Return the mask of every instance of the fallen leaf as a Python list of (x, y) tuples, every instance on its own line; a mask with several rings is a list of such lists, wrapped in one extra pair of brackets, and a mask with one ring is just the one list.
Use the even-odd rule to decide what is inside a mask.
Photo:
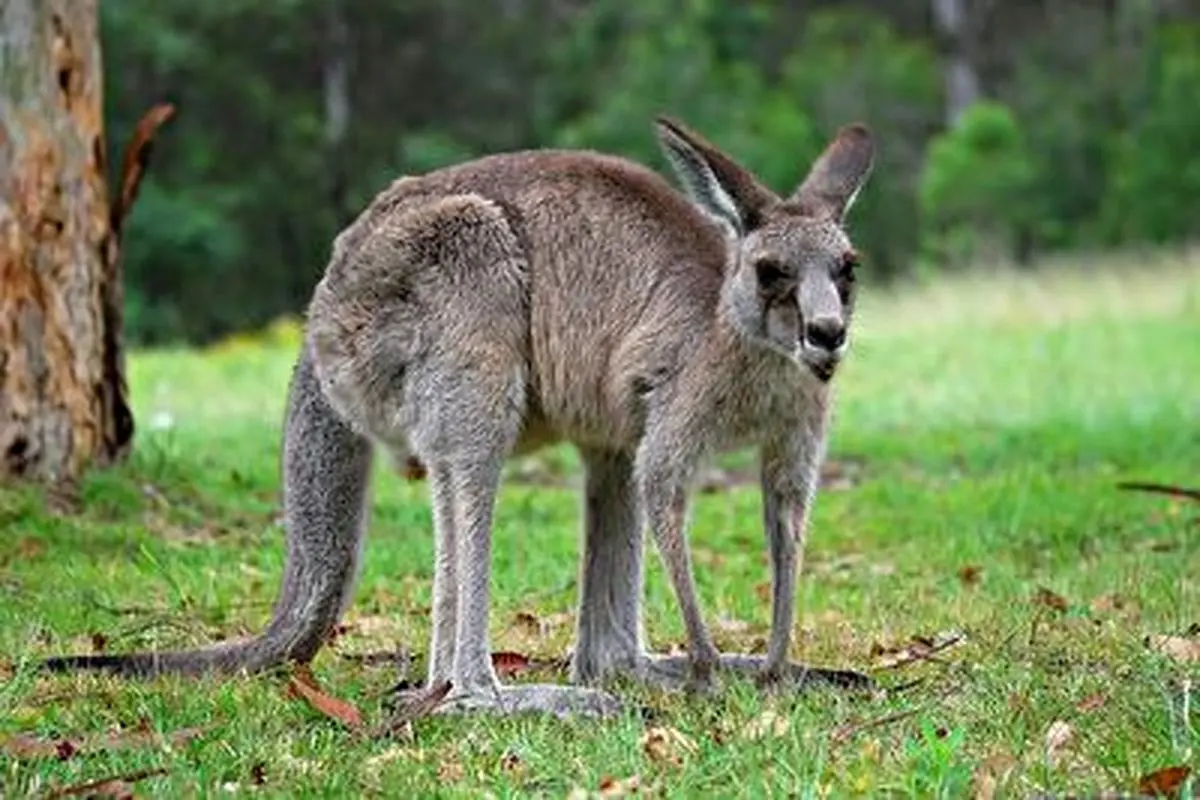
[(1141, 777), (1138, 783), (1138, 791), (1140, 795), (1161, 796), (1176, 796), (1183, 783), (1191, 773), (1191, 768), (1186, 765), (1178, 765), (1157, 770)]
[(1082, 713), (1089, 713), (1095, 711), (1104, 706), (1107, 701), (1107, 695), (1103, 693), (1095, 693), (1085, 698), (1077, 704), (1076, 709)]
[(1073, 728), (1063, 720), (1057, 720), (1048, 727), (1044, 740), (1047, 761), (1053, 766), (1058, 766), (1061, 762), (1074, 737)]
[(523, 629), (530, 635), (540, 635), (542, 632), (542, 623), (539, 617), (534, 613), (527, 611), (519, 611), (514, 616), (513, 621), (516, 626)]
[(752, 626), (750, 622), (740, 619), (725, 617), (718, 617), (714, 627), (721, 632), (727, 634), (739, 634), (749, 632)]
[(1119, 595), (1115, 593), (1109, 593), (1098, 597), (1093, 600), (1090, 605), (1091, 610), (1096, 613), (1107, 613), (1123, 609), (1126, 605), (1126, 601)]
[(648, 729), (641, 739), (641, 743), (643, 750), (650, 759), (657, 762), (678, 765), (682, 764), (683, 758), (696, 752), (697, 746), (691, 739), (681, 732), (668, 726), (656, 726)]
[(836, 744), (843, 743), (849, 740), (859, 733), (869, 729), (875, 729), (913, 716), (918, 713), (918, 709), (910, 709), (863, 721), (854, 721), (841, 725), (831, 733), (831, 741)]
[(89, 797), (132, 799), (134, 795), (133, 784), (141, 780), (166, 774), (167, 770), (163, 768), (155, 768), (125, 775), (97, 780), (51, 790), (47, 796), (51, 798), (82, 795)]
[(790, 727), (789, 720), (772, 710), (766, 710), (748, 723), (742, 730), (743, 737), (752, 740), (757, 740), (769, 737), (778, 738), (786, 735)]
[(1200, 638), (1189, 638), (1180, 636), (1164, 635), (1152, 635), (1146, 638), (1146, 645), (1151, 649), (1164, 654), (1176, 660), (1186, 662), (1200, 662)]
[(353, 729), (361, 728), (363, 723), (361, 713), (350, 703), (328, 695), (320, 689), (316, 678), (307, 665), (299, 665), (295, 669), (287, 685), (289, 694), (305, 700), (317, 711)]
[(965, 634), (958, 631), (944, 631), (931, 637), (915, 636), (907, 643), (898, 647), (885, 647), (877, 643), (872, 645), (871, 654), (876, 660), (876, 665), (881, 668), (894, 668), (920, 661), (929, 660), (935, 655), (956, 645), (965, 640)]
[(634, 775), (621, 779), (616, 779), (608, 777), (601, 780), (598, 793), (599, 797), (622, 797), (639, 792), (641, 783), (639, 776)]
[(414, 456), (408, 456), (405, 460), (400, 470), (400, 474), (408, 481), (419, 481), (427, 478), (427, 470), (425, 466), (419, 459)]
[(437, 776), (438, 780), (446, 782), (460, 782), (465, 776), (465, 769), (462, 764), (457, 760), (452, 758), (440, 763), (437, 770)]
[(526, 766), (525, 762), (518, 753), (512, 750), (506, 750), (502, 755), (499, 762), (500, 770), (511, 775), (523, 775), (526, 771)]
[(150, 729), (148, 723), (143, 720), (137, 727), (85, 737), (42, 739), (19, 733), (0, 742), (0, 749), (17, 759), (50, 758), (65, 760), (81, 754), (152, 747), (166, 743), (176, 745), (185, 744), (205, 732), (203, 728), (188, 728), (176, 730), (162, 737)]
[(371, 773), (375, 772), (385, 764), (399, 760), (420, 762), (425, 760), (425, 750), (403, 747), (392, 747), (374, 756), (369, 757), (363, 761), (363, 766)]
[(1045, 587), (1038, 587), (1033, 597), (1033, 603), (1061, 612), (1067, 611), (1069, 607), (1069, 602), (1062, 596)]
[(1116, 485), (1118, 489), (1160, 494), (1178, 498), (1200, 501), (1200, 489), (1148, 482), (1124, 481)]
[(381, 640), (389, 644), (399, 640), (402, 630), (398, 620), (392, 617), (383, 615), (365, 615), (347, 619), (339, 628), (339, 635), (351, 635), (358, 637), (375, 640)]
[(491, 653), (492, 664), (499, 677), (510, 677), (521, 673), (531, 668), (532, 663), (530, 658), (520, 653), (509, 651), (500, 651)]
[(979, 764), (973, 775), (972, 800), (992, 800), (995, 796), (999, 783), (1005, 780), (1016, 765), (1015, 759), (1005, 754), (996, 754), (989, 757)]
[(30, 537), (21, 537), (9, 548), (10, 552), (0, 556), (0, 568), (4, 568), (17, 561), (35, 558), (43, 554), (46, 550), (46, 546), (43, 541)]
[(961, 567), (958, 572), (958, 577), (961, 583), (965, 586), (973, 586), (979, 583), (983, 568), (982, 566), (972, 564)]

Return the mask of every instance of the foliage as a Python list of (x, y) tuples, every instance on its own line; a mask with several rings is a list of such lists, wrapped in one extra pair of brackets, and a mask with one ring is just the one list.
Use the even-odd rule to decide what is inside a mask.
[(1148, 76), (1149, 96), (1130, 126), (1116, 137), (1112, 170), (1112, 187), (1103, 213), (1110, 241), (1141, 241), (1161, 243), (1194, 238), (1200, 231), (1200, 218), (1195, 207), (1200, 194), (1200, 139), (1200, 111), (1195, 100), (1200, 94), (1200, 27), (1178, 26), (1164, 29), (1158, 33), (1158, 54)]
[[(668, 796), (965, 796), (991, 784), (997, 796), (1134, 794), (1143, 775), (1196, 760), (1196, 713), (1179, 688), (1196, 666), (1144, 646), (1146, 635), (1184, 636), (1200, 605), (1200, 547), (1194, 505), (1113, 490), (1125, 478), (1193, 483), (1200, 454), (1193, 401), (1200, 393), (1200, 274), (1194, 261), (1145, 270), (1094, 262), (1008, 277), (953, 276), (933, 287), (863, 292), (860, 333), (840, 381), (831, 456), (850, 479), (818, 495), (799, 589), (795, 657), (871, 671), (884, 685), (909, 687), (885, 697), (763, 697), (749, 683), (730, 682), (722, 695), (698, 700), (621, 688), (658, 712), (650, 723), (634, 715), (598, 726), (543, 719), (427, 718), (389, 739), (355, 735), (288, 694), (286, 677), (120, 681), (101, 676), (43, 677), (27, 671), (28, 659), (68, 650), (197, 644), (260, 629), (277, 589), (284, 551), (278, 523), (278, 431), (295, 342), (211, 353), (133, 352), (130, 363), (134, 405), (144, 425), (131, 463), (87, 477), (79, 514), (54, 513), (33, 489), (0, 488), (0, 775), (6, 798), (48, 794), (56, 787), (145, 770), (166, 770), (135, 785), (142, 796), (210, 795), (249, 791), (279, 796), (557, 796), (638, 782), (643, 791)], [(427, 644), (433, 557), (427, 484), (401, 482), (380, 463), (360, 581), (343, 629), (313, 664), (324, 690), (379, 720), (381, 696), (399, 680), (396, 665), (347, 656), (411, 649), (418, 678)], [(547, 473), (552, 452), (513, 465), (496, 511), (492, 647), (540, 658), (560, 658), (572, 643), (579, 522), (577, 470)], [(749, 479), (696, 498), (693, 543), (699, 591), (722, 649), (758, 649), (770, 620), (759, 499), (745, 453), (723, 464)], [(653, 555), (647, 560), (647, 636), (657, 650), (677, 646), (684, 634), (667, 579)], [(12, 757), (6, 739), (17, 733), (42, 741), (138, 739), (137, 747), (54, 757)], [(961, 644), (925, 659), (918, 638), (956, 629), (966, 635)], [(1048, 747), (1049, 731), (1075, 731)]]
[(998, 103), (980, 102), (966, 110), (955, 127), (931, 140), (918, 192), (926, 251), (939, 260), (962, 264), (977, 260), (983, 254), (980, 240), (990, 235), (1004, 240), (1004, 251), (1010, 252), (1020, 231), (1030, 223), (1026, 216), (1033, 173), (1018, 124), (1010, 110)]
[[(132, 216), (125, 254), (130, 337), (140, 342), (205, 341), (303, 309), (338, 231), (390, 180), (484, 153), (535, 146), (577, 146), (615, 151), (664, 168), (650, 122), (659, 111), (679, 116), (755, 170), (777, 191), (788, 192), (835, 128), (857, 118), (871, 124), (879, 140), (876, 172), (848, 220), (874, 278), (905, 275), (930, 251), (962, 258), (986, 244), (1023, 260), (1060, 250), (1142, 242), (1171, 243), (1195, 235), (1197, 188), (1196, 143), (1200, 8), (1191, 0), (1162, 8), (1141, 1), (965, 4), (987, 9), (977, 61), (987, 100), (965, 130), (944, 131), (944, 47), (932, 25), (928, 0), (720, 3), (713, 0), (521, 0), (482, 7), (468, 0), (270, 0), (199, 4), (172, 0), (127, 0), (101, 4), (111, 164), (125, 133), (149, 103), (177, 101), (180, 113), (163, 136), (142, 197)], [(991, 119), (1012, 126), (1000, 169), (971, 167), (970, 138)], [(349, 77), (341, 96), (331, 76), (340, 54)], [(330, 115), (340, 96), (348, 123), (340, 135)], [(997, 103), (1012, 114), (1001, 121)]]

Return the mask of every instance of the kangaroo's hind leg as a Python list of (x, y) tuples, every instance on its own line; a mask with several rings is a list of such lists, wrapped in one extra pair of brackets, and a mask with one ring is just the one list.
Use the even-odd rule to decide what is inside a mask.
[(493, 513), (502, 466), (517, 440), (525, 414), (530, 353), (528, 272), (524, 254), (500, 206), (473, 194), (417, 200), (378, 222), (369, 235), (344, 246), (342, 257), (325, 281), (336, 303), (328, 336), (335, 395), (372, 435), (398, 453), (400, 442), (427, 467), (434, 508), (437, 558), (429, 682), (451, 681), (451, 692), (441, 710), (540, 711), (563, 715), (599, 715), (616, 711), (620, 704), (609, 695), (582, 687), (539, 685), (501, 686), (492, 665), (488, 634)]

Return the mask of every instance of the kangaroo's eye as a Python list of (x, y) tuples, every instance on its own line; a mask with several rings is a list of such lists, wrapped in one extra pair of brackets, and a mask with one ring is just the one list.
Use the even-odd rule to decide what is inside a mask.
[(759, 284), (763, 290), (770, 291), (780, 288), (790, 279), (788, 272), (780, 263), (772, 259), (761, 259), (754, 264)]
[(840, 281), (853, 282), (856, 276), (855, 271), (859, 263), (859, 257), (856, 251), (852, 250), (848, 250), (843, 255), (835, 273), (835, 278)]

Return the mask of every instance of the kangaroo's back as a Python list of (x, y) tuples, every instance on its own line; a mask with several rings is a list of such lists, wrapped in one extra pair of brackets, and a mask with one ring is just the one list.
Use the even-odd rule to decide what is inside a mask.
[[(529, 416), (526, 431), (531, 438), (565, 438), (607, 448), (633, 445), (641, 427), (639, 394), (674, 369), (682, 347), (701, 338), (713, 321), (720, 293), (726, 251), (721, 229), (702, 215), (659, 174), (632, 161), (588, 151), (541, 150), (499, 154), (398, 181), (385, 191), (347, 232), (341, 247), (352, 259), (356, 244), (397, 216), (448, 197), (474, 196), (493, 204), (519, 245), (528, 274), (528, 316)], [(497, 279), (489, 262), (454, 266), (483, 284)], [(454, 325), (471, 326), (480, 321), (447, 308)]]

